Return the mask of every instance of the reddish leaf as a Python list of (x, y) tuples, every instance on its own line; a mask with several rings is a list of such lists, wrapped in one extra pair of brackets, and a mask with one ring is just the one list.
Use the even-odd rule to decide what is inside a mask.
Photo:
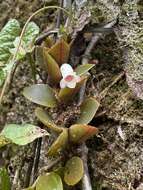
[(69, 129), (69, 137), (71, 142), (76, 143), (80, 143), (85, 141), (90, 138), (94, 135), (98, 133), (98, 129), (95, 127), (88, 125), (74, 124), (76, 125), (72, 125)]
[(50, 48), (49, 53), (55, 60), (59, 65), (60, 65), (67, 62), (68, 60), (69, 55), (70, 47), (63, 39), (60, 39), (57, 43)]
[(69, 160), (68, 161), (65, 166), (64, 175), (64, 180), (66, 183), (67, 184), (72, 186), (76, 184), (82, 179), (84, 173), (83, 160), (82, 162), (81, 158), (74, 156), (76, 157), (73, 157)]
[(59, 66), (57, 63), (49, 53), (48, 54), (45, 48), (43, 49), (44, 61), (45, 65), (47, 69), (48, 75), (49, 73), (50, 81), (53, 83), (59, 83), (61, 78), (62, 78)]

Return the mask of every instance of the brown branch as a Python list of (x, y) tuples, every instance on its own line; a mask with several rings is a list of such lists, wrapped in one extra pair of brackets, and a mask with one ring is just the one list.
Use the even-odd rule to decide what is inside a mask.
[(88, 162), (88, 149), (85, 143), (84, 142), (81, 146), (82, 152), (81, 153), (81, 157), (84, 163), (84, 175), (82, 181), (82, 190), (92, 190), (91, 182), (89, 174), (87, 162)]
[(30, 159), (30, 163), (29, 163), (27, 171), (25, 180), (24, 184), (24, 188), (28, 187), (30, 184), (32, 171), (34, 160), (35, 155), (37, 146), (37, 140), (35, 140), (32, 144), (32, 149), (33, 147), (32, 154), (32, 155)]
[[(56, 28), (60, 28), (61, 21), (62, 17), (62, 12), (63, 11), (59, 10), (57, 20)], [(63, 7), (64, 0), (59, 0), (59, 6), (62, 7)]]
[(57, 159), (53, 161), (52, 160), (50, 164), (40, 169), (40, 174), (44, 172), (46, 172), (50, 170), (62, 160), (62, 157), (61, 157), (57, 158)]
[(98, 96), (101, 101), (107, 94), (110, 88), (122, 78), (125, 74), (124, 70), (123, 72), (122, 72), (116, 76), (116, 78), (112, 81), (110, 85), (105, 88), (99, 95), (100, 96)]
[(35, 181), (37, 176), (39, 163), (41, 150), (42, 140), (42, 138), (38, 138), (40, 139), (37, 139), (37, 144), (36, 149), (34, 162), (33, 167), (33, 174), (31, 178), (31, 183), (35, 183), (33, 182)]

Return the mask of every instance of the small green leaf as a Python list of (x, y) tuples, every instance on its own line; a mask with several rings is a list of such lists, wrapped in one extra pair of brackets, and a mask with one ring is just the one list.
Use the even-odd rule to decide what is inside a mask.
[(51, 117), (46, 111), (41, 108), (36, 108), (35, 113), (35, 114), (40, 121), (46, 126), (51, 129), (59, 133), (63, 131), (63, 129), (57, 126), (54, 122)]
[(65, 103), (74, 98), (74, 97), (79, 91), (81, 87), (84, 83), (86, 79), (87, 78), (83, 78), (79, 83), (78, 82), (75, 88), (68, 88), (68, 87), (61, 89), (58, 95), (59, 100), (64, 103)]
[(59, 66), (56, 61), (52, 58), (52, 56), (48, 53), (47, 52), (44, 48), (43, 50), (44, 56), (44, 62), (47, 69), (48, 75), (49, 73), (50, 80), (52, 83), (56, 83), (56, 84), (60, 82), (60, 80), (62, 77)]
[(93, 64), (85, 64), (78, 66), (75, 70), (76, 74), (80, 76), (81, 76), (87, 73), (87, 72), (96, 65)]
[(50, 156), (53, 156), (57, 154), (66, 147), (66, 146), (68, 142), (68, 131), (69, 130), (65, 129), (63, 131), (55, 141), (50, 148), (48, 152), (49, 157)]
[(85, 141), (90, 138), (94, 135), (98, 133), (98, 129), (95, 127), (88, 125), (78, 124), (74, 124), (76, 125), (72, 125), (69, 129), (69, 138), (72, 143), (80, 143)]
[(10, 57), (11, 54), (9, 50), (14, 47), (13, 43), (15, 39), (20, 33), (20, 26), (19, 22), (15, 19), (11, 19), (11, 20), (7, 22), (7, 23), (3, 28), (0, 33), (0, 64), (2, 63), (6, 63)]
[(36, 126), (29, 124), (17, 125), (19, 124), (9, 124), (5, 126), (1, 133), (1, 135), (2, 135), (6, 138), (10, 140), (14, 143), (20, 145), (25, 145), (32, 142), (33, 141), (37, 138), (42, 137), (48, 135), (48, 132)]
[(39, 177), (36, 184), (36, 190), (63, 190), (63, 186), (62, 181), (60, 177), (60, 176), (53, 172), (52, 173), (46, 174)]
[(66, 183), (67, 184), (71, 186), (73, 186), (79, 182), (82, 178), (84, 173), (83, 161), (78, 157), (74, 156), (76, 157), (73, 157), (69, 160), (68, 161), (65, 166), (64, 179), (64, 180)]
[(29, 87), (26, 87), (23, 92), (23, 95), (31, 101), (37, 104), (42, 105), (48, 107), (56, 107), (57, 103), (55, 95), (51, 87), (50, 87), (46, 84), (36, 84)]
[(78, 124), (88, 124), (94, 117), (100, 105), (100, 103), (94, 98), (87, 98), (83, 103), (81, 106), (81, 114), (79, 118), (76, 122)]
[(0, 168), (0, 190), (10, 190), (11, 189), (10, 180), (7, 170), (4, 168)]
[(38, 26), (33, 22), (30, 22), (27, 26), (26, 30), (22, 39), (24, 41), (25, 47), (26, 48), (31, 49), (34, 44), (34, 41), (37, 36), (38, 35), (40, 30)]
[(57, 43), (52, 46), (48, 52), (55, 60), (59, 65), (60, 65), (67, 62), (68, 60), (70, 48), (69, 44), (68, 44), (62, 39), (60, 39)]

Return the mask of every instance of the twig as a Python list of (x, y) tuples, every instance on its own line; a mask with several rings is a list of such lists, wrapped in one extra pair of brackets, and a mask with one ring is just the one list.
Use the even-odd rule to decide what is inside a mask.
[(31, 181), (32, 184), (34, 182), (37, 176), (36, 177), (38, 170), (39, 162), (41, 149), (42, 139), (43, 138), (39, 138), (38, 140), (37, 138), (37, 144), (36, 149), (34, 162), (33, 169), (33, 173)]
[[(63, 11), (59, 10), (57, 20), (56, 28), (60, 28), (61, 20), (62, 16), (62, 12)], [(63, 7), (64, 0), (59, 0), (59, 4), (61, 4), (58, 6)]]
[[(93, 49), (95, 45), (98, 41), (103, 35), (103, 33), (95, 33), (95, 35), (93, 35), (93, 36), (90, 43), (89, 43), (88, 47), (87, 47), (82, 60), (82, 64), (84, 64), (88, 63), (88, 62), (91, 52)], [(104, 28), (102, 29), (106, 29), (111, 28), (116, 24), (116, 20), (113, 20), (113, 21), (109, 23), (102, 27)]]
[(92, 190), (91, 182), (90, 178), (87, 164), (88, 160), (87, 156), (88, 154), (88, 149), (85, 143), (84, 142), (81, 146), (82, 151), (81, 156), (84, 163), (84, 175), (82, 181), (82, 190)]
[(32, 155), (30, 161), (27, 171), (26, 178), (25, 177), (24, 187), (28, 187), (30, 183), (32, 170), (33, 166), (34, 160), (35, 155), (37, 146), (37, 140), (35, 140), (32, 145), (33, 149), (32, 151)]
[(56, 28), (55, 30), (51, 30), (47, 32), (46, 32), (37, 38), (34, 44), (35, 45), (41, 45), (42, 42), (49, 36), (53, 34), (57, 34), (58, 30)]
[(98, 98), (101, 100), (105, 97), (111, 87), (121, 79), (125, 74), (124, 70), (123, 72), (122, 72), (118, 75), (116, 77), (109, 86), (108, 86), (99, 94)]
[(62, 157), (61, 157), (57, 158), (57, 159), (53, 161), (52, 160), (50, 164), (40, 169), (40, 173), (42, 173), (46, 171), (50, 170), (57, 164), (62, 160)]
[(17, 185), (19, 178), (21, 167), (22, 166), (19, 166), (15, 173), (15, 175), (13, 181), (13, 188), (15, 188), (16, 190), (17, 186)]

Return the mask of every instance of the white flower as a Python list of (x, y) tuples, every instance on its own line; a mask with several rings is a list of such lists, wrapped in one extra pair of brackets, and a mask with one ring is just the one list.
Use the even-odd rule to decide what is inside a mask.
[(74, 72), (73, 68), (68, 64), (66, 63), (62, 65), (61, 68), (60, 68), (63, 79), (60, 81), (60, 87), (63, 88), (67, 87), (70, 88), (75, 88), (77, 83), (80, 81), (80, 77), (75, 73), (77, 72)]

